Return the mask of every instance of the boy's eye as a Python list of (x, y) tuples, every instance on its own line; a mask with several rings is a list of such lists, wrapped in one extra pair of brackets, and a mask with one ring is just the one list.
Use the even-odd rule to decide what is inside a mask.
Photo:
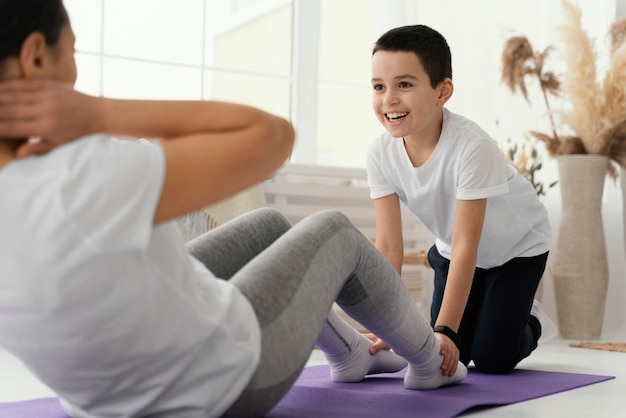
[(377, 85), (373, 85), (373, 89), (376, 91), (380, 91), (383, 90), (383, 86), (380, 84), (375, 84)]
[(399, 85), (400, 88), (408, 88), (412, 86), (410, 83), (406, 82), (400, 82)]

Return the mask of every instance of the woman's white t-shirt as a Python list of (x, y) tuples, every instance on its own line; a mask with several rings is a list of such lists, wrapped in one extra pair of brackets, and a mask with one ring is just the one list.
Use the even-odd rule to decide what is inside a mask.
[(442, 131), (436, 147), (429, 159), (420, 167), (413, 167), (405, 149), (403, 138), (392, 138), (388, 133), (384, 133), (370, 145), (367, 158), (367, 171), (371, 198), (376, 199), (395, 193), (437, 239), (435, 244), (443, 257), (450, 258), (451, 240), (457, 200), (471, 200), (487, 198), (487, 209), (479, 246), (477, 267), (492, 268), (503, 264), (515, 257), (533, 256), (548, 252), (551, 232), (547, 212), (537, 196), (534, 187), (511, 166), (506, 163), (502, 152), (488, 134), (473, 122), (444, 108)]
[(42, 157), (33, 157), (8, 164), (0, 173), (0, 343), (16, 356), (44, 383), (56, 392), (70, 415), (78, 417), (133, 416), (208, 417), (221, 415), (241, 393), (255, 369), (260, 357), (260, 332), (256, 317), (248, 300), (229, 282), (217, 279), (185, 250), (183, 239), (175, 221), (154, 225), (153, 220), (165, 175), (164, 153), (159, 145), (145, 141), (122, 141), (94, 135), (65, 145)]

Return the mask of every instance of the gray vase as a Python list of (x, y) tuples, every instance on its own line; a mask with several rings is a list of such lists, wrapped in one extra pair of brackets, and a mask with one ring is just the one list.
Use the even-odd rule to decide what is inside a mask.
[(562, 204), (562, 212), (554, 265), (553, 269), (556, 304), (560, 336), (567, 339), (598, 339), (601, 335), (606, 303), (609, 273), (602, 213), (602, 199), (605, 177), (607, 172), (608, 158), (600, 155), (569, 155), (557, 157)]

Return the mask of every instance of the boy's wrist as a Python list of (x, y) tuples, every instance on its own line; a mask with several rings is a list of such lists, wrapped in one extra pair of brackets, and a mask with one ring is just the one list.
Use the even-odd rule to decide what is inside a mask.
[(454, 343), (458, 350), (459, 349), (460, 349), (461, 338), (460, 337), (457, 333), (450, 328), (444, 325), (437, 325), (432, 329), (436, 333), (440, 333), (446, 336)]

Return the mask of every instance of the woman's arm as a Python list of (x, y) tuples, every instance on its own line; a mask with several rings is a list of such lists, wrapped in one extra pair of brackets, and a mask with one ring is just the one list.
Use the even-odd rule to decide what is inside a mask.
[(0, 84), (0, 137), (12, 138), (40, 136), (43, 140), (38, 144), (27, 143), (18, 150), (18, 156), (45, 153), (57, 146), (89, 134), (98, 133), (155, 138), (161, 138), (166, 160), (166, 178), (154, 218), (157, 223), (178, 217), (221, 200), (265, 179), (287, 159), (292, 149), (294, 137), (293, 127), (285, 120), (249, 106), (213, 101), (166, 101), (120, 100), (89, 96), (75, 91), (69, 86), (45, 80), (16, 80)]
[[(187, 127), (197, 124), (198, 130), (194, 133), (169, 132), (162, 143), (166, 161), (166, 175), (161, 196), (155, 216), (155, 223), (175, 218), (219, 201), (266, 179), (287, 159), (293, 146), (294, 132), (292, 126), (285, 120), (253, 108), (232, 104), (212, 102), (168, 103), (159, 106), (150, 103), (150, 110), (157, 114), (164, 110), (174, 126), (180, 115)], [(125, 112), (124, 107), (144, 109), (143, 103), (130, 103), (115, 111)], [(204, 119), (214, 120), (218, 126), (208, 123)], [(170, 129), (171, 124), (165, 123), (162, 128)]]
[(375, 246), (380, 251), (399, 274), (401, 274), (404, 252), (404, 246), (400, 205), (399, 199), (396, 193), (374, 200), (374, 204), (376, 217), (376, 231)]
[[(434, 326), (442, 325), (446, 326), (457, 332), (467, 303), (477, 262), (477, 252), (484, 221), (486, 209), (486, 198), (477, 200), (458, 200), (452, 237), (450, 268), (448, 274), (441, 308)], [(442, 353), (450, 362), (441, 366), (445, 374), (453, 374), (458, 363), (458, 350), (452, 341), (446, 336), (437, 332), (437, 336), (442, 344)], [(449, 357), (445, 355), (449, 353), (456, 353)]]

